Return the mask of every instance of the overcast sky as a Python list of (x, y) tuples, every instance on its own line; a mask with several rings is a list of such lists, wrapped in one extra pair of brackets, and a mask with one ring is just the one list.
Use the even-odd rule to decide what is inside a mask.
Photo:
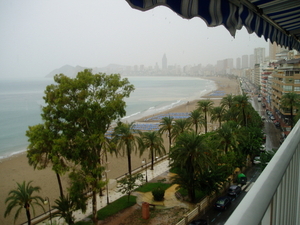
[(166, 7), (157, 7), (145, 13), (131, 8), (125, 0), (0, 0), (0, 77), (16, 77), (25, 76), (44, 77), (53, 70), (65, 65), (91, 67), (104, 67), (111, 63), (123, 65), (138, 65), (153, 66), (157, 63), (161, 68), (161, 60), (164, 52), (168, 60), (168, 65), (204, 65), (211, 64), (215, 65), (218, 60), (233, 58), (235, 63), (236, 58), (246, 54), (253, 54), (254, 48), (261, 47), (266, 48), (266, 55), (268, 55), (268, 45), (263, 38), (259, 38), (254, 34), (248, 34), (245, 28), (237, 32), (234, 39), (223, 26), (208, 28), (203, 20), (199, 18), (188, 20), (182, 18)]

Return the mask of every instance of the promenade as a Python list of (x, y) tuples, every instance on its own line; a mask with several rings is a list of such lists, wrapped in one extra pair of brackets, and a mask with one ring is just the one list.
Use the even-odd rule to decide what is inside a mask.
[[(125, 195), (120, 192), (118, 192), (117, 184), (117, 180), (115, 179), (110, 179), (108, 186), (108, 194), (106, 190), (106, 188), (103, 192), (103, 196), (101, 196), (97, 195), (97, 209), (99, 210), (107, 205), (107, 199), (108, 199), (110, 203), (116, 200)], [(158, 177), (169, 170), (169, 160), (165, 157), (159, 161), (155, 163), (154, 168), (153, 170), (150, 170), (150, 162), (148, 162), (147, 167), (147, 174), (145, 169), (139, 169), (132, 172), (138, 172), (142, 173), (145, 178), (147, 176), (148, 181), (150, 181)], [(86, 213), (83, 214), (80, 210), (74, 212), (73, 215), (75, 218), (75, 222), (88, 219), (87, 217), (91, 215), (92, 213), (92, 200), (90, 197), (87, 203), (87, 209)], [(40, 222), (36, 223), (34, 221), (40, 220), (42, 216), (44, 217), (50, 215), (47, 213), (43, 214), (43, 215), (32, 220), (33, 224), (43, 225), (48, 224), (50, 224), (49, 218)], [(56, 221), (61, 223), (65, 221), (56, 217), (52, 218), (52, 222)]]

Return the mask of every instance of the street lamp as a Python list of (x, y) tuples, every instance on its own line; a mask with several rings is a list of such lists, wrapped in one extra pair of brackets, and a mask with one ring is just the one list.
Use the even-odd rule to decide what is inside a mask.
[(51, 225), (52, 225), (52, 221), (51, 208), (50, 201), (48, 197), (45, 197), (44, 201), (44, 205), (50, 204), (49, 205), (49, 209), (50, 221)]
[(146, 158), (143, 158), (143, 159), (142, 163), (145, 164), (146, 178), (146, 182), (148, 182), (147, 173), (147, 163)]

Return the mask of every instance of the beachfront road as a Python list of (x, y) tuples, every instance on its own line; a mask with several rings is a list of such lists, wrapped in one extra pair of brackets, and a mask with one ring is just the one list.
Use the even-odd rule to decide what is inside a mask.
[(245, 196), (260, 174), (260, 170), (259, 166), (253, 166), (247, 171), (245, 175), (247, 176), (248, 180), (247, 184), (242, 187), (242, 191), (240, 195), (235, 198), (232, 199), (232, 203), (228, 208), (226, 211), (219, 211), (214, 209), (212, 205), (205, 215), (200, 219), (205, 219), (207, 220), (209, 225), (223, 225), (238, 206), (239, 204)]
[[(237, 198), (233, 199), (231, 206), (225, 211), (220, 212), (215, 210), (212, 205), (208, 212), (200, 219), (207, 219), (209, 225), (221, 225), (225, 223), (235, 209), (239, 204), (244, 197), (251, 188), (260, 174), (261, 173), (259, 165), (253, 165), (250, 169), (246, 174), (248, 181), (244, 188), (242, 192)], [(267, 137), (266, 140), (266, 149), (269, 150), (275, 149), (277, 150), (280, 146), (280, 141), (281, 130), (277, 128), (274, 124), (272, 120), (271, 120), (266, 116), (264, 131)], [(261, 105), (261, 103), (257, 102), (257, 95), (251, 101), (253, 106), (260, 115), (265, 115), (265, 109)]]

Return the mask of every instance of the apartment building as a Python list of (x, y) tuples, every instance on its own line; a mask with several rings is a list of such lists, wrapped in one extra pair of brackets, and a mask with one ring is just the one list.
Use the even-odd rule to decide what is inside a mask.
[[(287, 110), (283, 110), (280, 106), (280, 102), (282, 97), (285, 93), (292, 92), (296, 92), (294, 93), (300, 94), (300, 59), (298, 58), (299, 59), (283, 60), (279, 61), (275, 64), (277, 64), (277, 68), (273, 70), (272, 77), (273, 77), (272, 84), (272, 96), (271, 98), (273, 110), (277, 113), (279, 117), (288, 120), (290, 116), (290, 114)], [(296, 115), (296, 110), (295, 113)]]

